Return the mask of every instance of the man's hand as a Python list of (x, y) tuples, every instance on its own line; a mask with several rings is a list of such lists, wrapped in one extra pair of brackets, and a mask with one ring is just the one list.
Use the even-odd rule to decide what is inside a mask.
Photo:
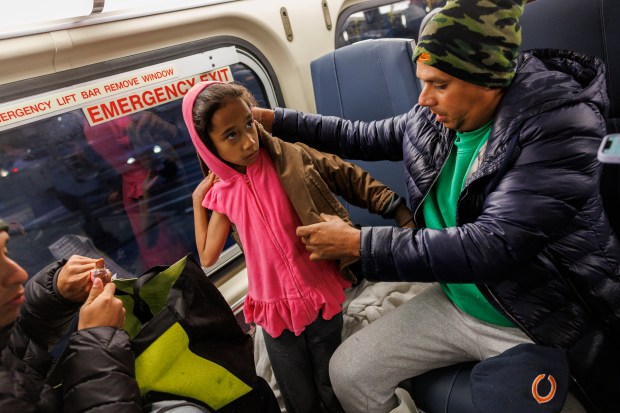
[(101, 327), (106, 326), (122, 328), (125, 321), (125, 310), (123, 306), (122, 301), (114, 296), (115, 289), (116, 287), (114, 283), (107, 283), (104, 288), (102, 280), (95, 277), (90, 292), (86, 301), (80, 310), (78, 326), (78, 330), (94, 327)]
[(275, 115), (274, 110), (257, 107), (253, 107), (251, 110), (253, 118), (258, 122), (262, 124), (266, 131), (270, 133), (273, 131), (273, 124)]
[(90, 274), (90, 270), (95, 270), (96, 259), (75, 255), (73, 255), (61, 269), (57, 279), (57, 287), (62, 297), (73, 302), (83, 302), (88, 297), (92, 284)]
[(360, 256), (360, 230), (350, 226), (340, 218), (336, 216), (321, 213), (321, 217), (325, 222), (298, 227), (296, 231), (296, 234), (306, 246), (306, 248), (310, 253), (310, 260), (330, 259), (330, 260), (347, 258)]

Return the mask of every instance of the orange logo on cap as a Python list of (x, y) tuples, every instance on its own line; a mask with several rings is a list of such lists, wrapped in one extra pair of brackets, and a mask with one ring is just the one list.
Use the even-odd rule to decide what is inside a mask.
[(554, 397), (557, 389), (557, 385), (554, 377), (551, 375), (548, 376), (548, 380), (551, 384), (551, 388), (549, 392), (546, 396), (541, 396), (538, 392), (538, 384), (545, 378), (545, 374), (540, 374), (535, 379), (532, 384), (532, 394), (534, 398), (539, 404), (543, 404), (551, 401)]
[(431, 56), (428, 53), (424, 52), (420, 54), (418, 60), (423, 63), (428, 62), (431, 60)]

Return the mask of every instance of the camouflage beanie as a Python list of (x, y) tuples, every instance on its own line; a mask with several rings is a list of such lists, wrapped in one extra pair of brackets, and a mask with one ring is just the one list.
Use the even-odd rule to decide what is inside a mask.
[(429, 20), (423, 29), (413, 55), (414, 62), (427, 64), (464, 81), (491, 88), (506, 88), (511, 82), (515, 72), (516, 60), (521, 42), (521, 30), (519, 22), (526, 0), (448, 0), (447, 4)]
[(8, 231), (9, 227), (7, 223), (1, 219), (0, 220), (0, 232), (4, 231)]

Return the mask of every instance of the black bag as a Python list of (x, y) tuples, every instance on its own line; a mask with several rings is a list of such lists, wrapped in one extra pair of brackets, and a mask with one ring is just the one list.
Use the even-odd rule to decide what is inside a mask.
[(125, 328), (129, 334), (133, 351), (136, 358), (136, 378), (145, 403), (162, 400), (180, 399), (201, 403), (213, 411), (224, 412), (280, 412), (274, 394), (265, 381), (256, 374), (253, 355), (253, 342), (251, 336), (243, 332), (229, 306), (219, 291), (205, 274), (195, 259), (190, 254), (169, 267), (155, 267), (137, 278), (115, 280), (117, 297), (123, 301), (126, 311)]

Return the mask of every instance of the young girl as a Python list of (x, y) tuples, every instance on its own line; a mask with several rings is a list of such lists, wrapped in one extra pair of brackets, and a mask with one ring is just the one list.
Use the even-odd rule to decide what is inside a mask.
[[(321, 222), (320, 213), (337, 215), (349, 222), (347, 212), (332, 193), (338, 193), (350, 202), (403, 223), (410, 220), (411, 216), (401, 197), (357, 167), (335, 156), (318, 152), (304, 145), (287, 143), (271, 136), (252, 118), (251, 109), (256, 103), (248, 90), (239, 84), (204, 82), (194, 86), (183, 99), (183, 116), (198, 153), (211, 171), (193, 193), (196, 240), (202, 266), (213, 265), (221, 253), (232, 222), (236, 228), (244, 249), (248, 278), (248, 292), (244, 305), (245, 322), (253, 322), (263, 327), (268, 355), (288, 413), (342, 412), (341, 407), (331, 387), (328, 371), (329, 359), (341, 340), (342, 317), (341, 305), (345, 298), (344, 289), (352, 284), (342, 276), (352, 276), (345, 263), (340, 263), (341, 273), (336, 262), (328, 261), (311, 261), (307, 250), (295, 233), (297, 226)], [(214, 211), (209, 218), (207, 209)]]

